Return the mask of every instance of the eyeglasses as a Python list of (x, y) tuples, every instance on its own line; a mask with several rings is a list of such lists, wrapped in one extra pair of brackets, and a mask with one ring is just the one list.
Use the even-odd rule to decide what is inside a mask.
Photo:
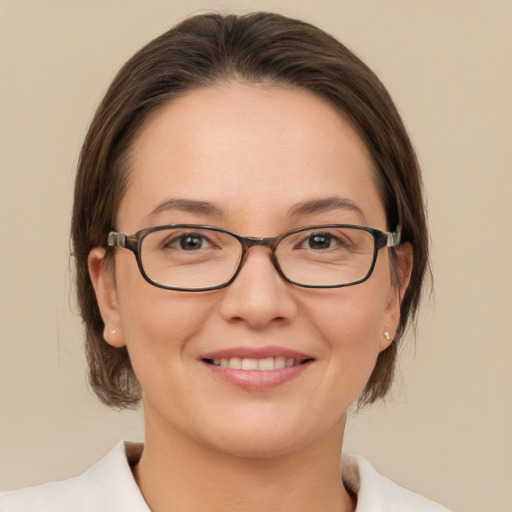
[(273, 238), (244, 237), (223, 229), (209, 226), (186, 224), (173, 224), (143, 229), (130, 236), (113, 231), (108, 234), (108, 246), (126, 248), (134, 253), (140, 272), (147, 282), (161, 288), (180, 291), (205, 291), (219, 289), (230, 285), (240, 272), (250, 248), (258, 246), (269, 248), (271, 261), (278, 272), (287, 282), (306, 288), (335, 288), (353, 285), (363, 282), (369, 278), (374, 268), (378, 251), (384, 247), (393, 247), (400, 244), (400, 227), (394, 232), (384, 232), (364, 226), (333, 224), (300, 228)]

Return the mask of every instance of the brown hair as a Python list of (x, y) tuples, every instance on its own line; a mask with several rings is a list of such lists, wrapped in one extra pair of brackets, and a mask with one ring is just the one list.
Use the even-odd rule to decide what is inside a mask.
[(229, 80), (257, 83), (268, 82), (299, 87), (325, 99), (349, 120), (366, 143), (375, 164), (376, 178), (387, 215), (388, 229), (394, 230), (400, 222), (402, 230), (402, 241), (411, 243), (414, 250), (412, 275), (401, 304), (401, 324), (393, 343), (379, 355), (375, 368), (359, 400), (359, 405), (369, 404), (385, 396), (392, 383), (399, 341), (404, 330), (415, 316), (420, 300), (424, 275), (428, 265), (428, 239), (419, 168), (415, 154), (405, 128), (389, 94), (374, 73), (344, 45), (316, 27), (304, 22), (269, 13), (255, 13), (243, 16), (211, 14), (199, 15), (188, 19), (152, 41), (133, 56), (119, 71), (98, 108), (82, 148), (76, 179), (72, 227), (72, 240), (76, 266), (76, 282), (79, 307), (86, 329), (86, 347), (91, 385), (98, 397), (109, 406), (120, 408), (135, 406), (141, 398), (141, 389), (132, 368), (126, 348), (113, 348), (102, 339), (104, 328), (87, 268), (88, 253), (96, 246), (106, 247), (107, 233), (116, 227), (116, 214), (126, 186), (128, 148), (149, 113), (187, 91)]

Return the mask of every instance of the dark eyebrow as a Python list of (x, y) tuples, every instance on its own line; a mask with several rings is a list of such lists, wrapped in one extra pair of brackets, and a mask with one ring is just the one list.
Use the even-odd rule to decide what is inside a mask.
[(186, 199), (169, 199), (156, 206), (146, 217), (147, 218), (151, 217), (159, 213), (171, 210), (177, 210), (185, 212), (196, 213), (218, 217), (222, 216), (219, 208), (209, 202)]
[(315, 200), (307, 201), (299, 203), (291, 208), (288, 213), (287, 216), (291, 217), (312, 214), (321, 212), (325, 212), (338, 209), (351, 211), (356, 213), (364, 223), (366, 220), (365, 215), (359, 206), (351, 200), (346, 198), (332, 197), (330, 198), (326, 198)]
[[(287, 217), (293, 217), (340, 209), (354, 212), (360, 217), (363, 222), (366, 222), (365, 215), (359, 206), (351, 200), (346, 198), (332, 197), (302, 202), (295, 205), (288, 211)], [(222, 212), (218, 207), (209, 202), (187, 199), (168, 199), (156, 206), (145, 218), (147, 219), (162, 212), (172, 210), (177, 210), (185, 212), (196, 213), (217, 217), (222, 217)]]

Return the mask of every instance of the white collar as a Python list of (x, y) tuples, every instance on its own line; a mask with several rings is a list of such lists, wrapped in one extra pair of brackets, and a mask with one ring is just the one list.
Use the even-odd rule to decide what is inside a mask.
[[(139, 461), (143, 448), (143, 443), (121, 442), (105, 457), (80, 476), (62, 481), (0, 494), (0, 510), (7, 512), (24, 512), (28, 510), (40, 512), (68, 512), (72, 510), (76, 512), (104, 511), (113, 512), (150, 512), (132, 474), (132, 467)], [(343, 477), (344, 483), (350, 491), (357, 495), (357, 512), (450, 512), (446, 508), (397, 485), (393, 482), (379, 474), (364, 457), (344, 454), (342, 458)]]

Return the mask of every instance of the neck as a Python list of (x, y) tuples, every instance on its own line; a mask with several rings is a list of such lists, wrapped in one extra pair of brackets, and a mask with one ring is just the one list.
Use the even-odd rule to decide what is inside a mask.
[(297, 512), (315, 510), (343, 512), (353, 512), (355, 505), (342, 483), (340, 458), (344, 424), (338, 425), (322, 439), (307, 447), (303, 447), (289, 453), (259, 458), (226, 453), (200, 443), (178, 431), (159, 428), (151, 422), (147, 422), (145, 447), (141, 458), (134, 470), (134, 476), (152, 512), (164, 512), (178, 510), (195, 510), (199, 511), (228, 510), (233, 512), (270, 511), (277, 512), (293, 510)]

